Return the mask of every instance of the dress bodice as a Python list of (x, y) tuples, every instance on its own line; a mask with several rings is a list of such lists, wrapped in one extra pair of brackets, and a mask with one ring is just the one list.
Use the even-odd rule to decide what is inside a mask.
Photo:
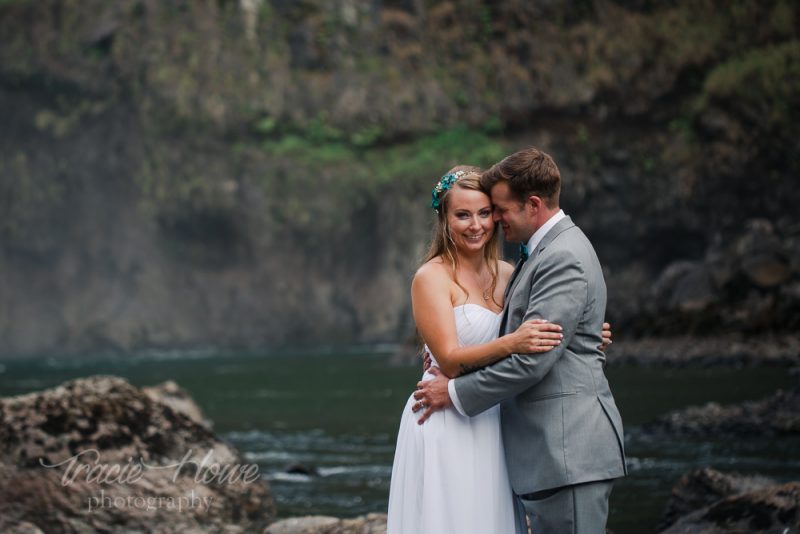
[[(458, 342), (460, 346), (476, 345), (488, 342), (496, 338), (498, 334), (502, 313), (496, 313), (478, 304), (468, 303), (453, 307)], [(432, 365), (438, 366), (435, 357), (426, 345), (424, 349), (432, 355)]]

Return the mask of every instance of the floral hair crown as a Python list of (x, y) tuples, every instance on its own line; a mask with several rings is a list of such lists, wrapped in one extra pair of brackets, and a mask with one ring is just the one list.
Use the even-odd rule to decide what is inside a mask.
[(438, 214), (441, 203), (441, 198), (446, 191), (450, 189), (457, 180), (463, 176), (470, 174), (466, 171), (462, 170), (458, 170), (458, 171), (444, 175), (437, 184), (432, 191), (432, 197), (431, 206)]

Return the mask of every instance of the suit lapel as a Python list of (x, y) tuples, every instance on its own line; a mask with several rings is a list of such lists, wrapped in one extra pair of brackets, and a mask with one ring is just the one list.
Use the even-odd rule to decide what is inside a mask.
[(504, 294), (504, 302), (507, 302), (508, 297), (511, 291), (512, 286), (519, 274), (525, 262), (526, 261), (519, 260), (516, 265), (514, 270), (505, 289)]
[(510, 308), (510, 298), (516, 289), (518, 281), (522, 278), (521, 274), (526, 265), (530, 267), (537, 259), (537, 257), (559, 234), (575, 225), (569, 216), (566, 216), (556, 224), (541, 240), (534, 250), (530, 252), (528, 259), (524, 262), (518, 262), (506, 288), (504, 295), (504, 304), (503, 315), (500, 326), (500, 335), (504, 334)]
[(570, 217), (566, 216), (553, 226), (541, 240), (532, 253), (529, 259), (534, 258), (550, 244), (559, 234), (568, 229), (575, 226)]

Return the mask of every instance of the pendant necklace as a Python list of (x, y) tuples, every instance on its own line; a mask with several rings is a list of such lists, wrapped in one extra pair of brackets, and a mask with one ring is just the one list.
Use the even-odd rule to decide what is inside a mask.
[(492, 292), (491, 281), (488, 288), (483, 290), (482, 295), (484, 302), (488, 302), (492, 296)]

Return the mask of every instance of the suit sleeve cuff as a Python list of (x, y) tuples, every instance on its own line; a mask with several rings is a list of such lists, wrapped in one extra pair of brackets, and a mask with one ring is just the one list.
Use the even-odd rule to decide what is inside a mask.
[(452, 379), (448, 381), (448, 390), (449, 396), (456, 410), (462, 415), (467, 416), (462, 406), (457, 394), (455, 386), (455, 380)]

